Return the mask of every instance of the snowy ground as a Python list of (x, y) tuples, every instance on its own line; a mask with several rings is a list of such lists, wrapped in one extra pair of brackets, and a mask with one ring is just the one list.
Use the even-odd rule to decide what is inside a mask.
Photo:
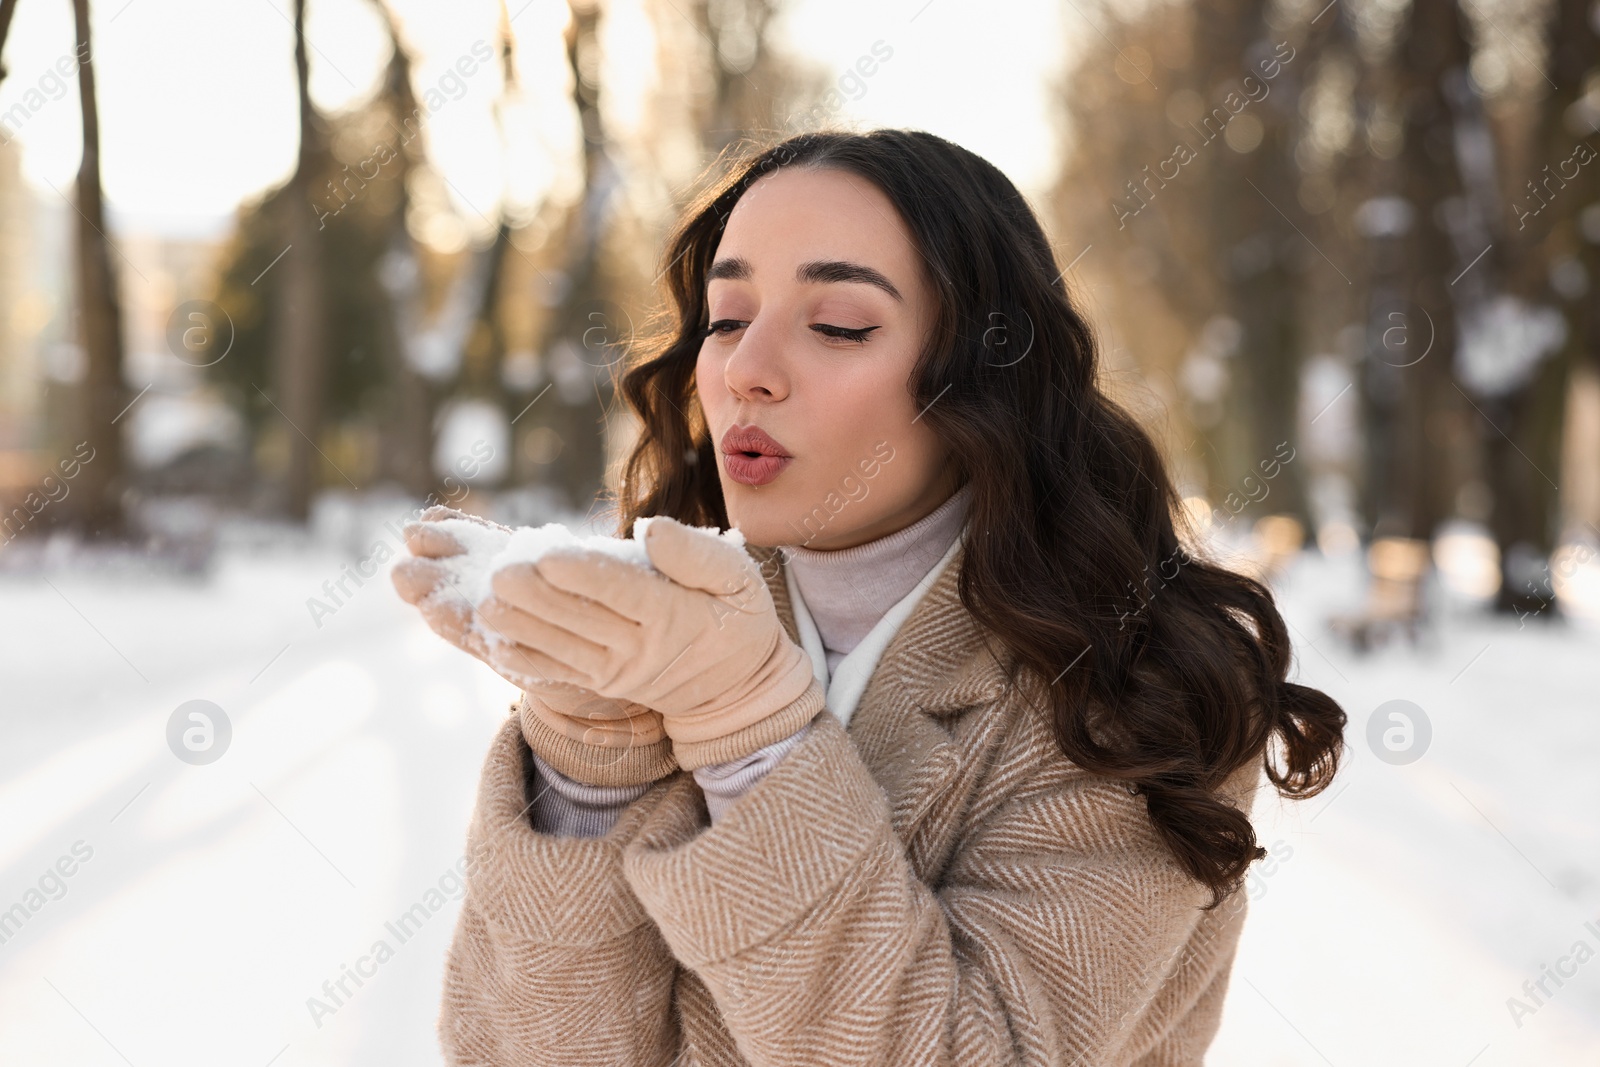
[[(482, 754), (514, 694), (508, 685), (434, 637), (378, 573), (317, 626), (306, 603), (382, 534), (353, 538), (357, 552), (261, 545), (228, 549), (210, 580), (94, 575), (71, 568), (0, 577), (0, 724), (0, 909), (33, 910), (0, 947), (0, 1061), (8, 1065), (437, 1065), (435, 1026), (442, 961), (459, 905), (454, 877)], [(1600, 963), (1570, 956), (1579, 941), (1600, 953), (1600, 630), (1449, 616), (1430, 647), (1355, 657), (1327, 634), (1322, 621), (1360, 589), (1353, 563), (1303, 556), (1280, 587), (1298, 642), (1300, 679), (1332, 692), (1351, 714), (1351, 761), (1331, 793), (1296, 806), (1264, 796), (1256, 820), (1275, 863), (1252, 884), (1253, 907), (1211, 1064), (1243, 1067), (1580, 1065), (1600, 1062)], [(1419, 704), (1433, 726), (1425, 757), (1401, 767), (1378, 760), (1364, 738), (1369, 713), (1395, 697)], [(165, 736), (173, 709), (194, 698), (216, 702), (231, 720), (232, 742), (217, 762), (195, 767), (175, 759)], [(394, 950), (335, 1000), (325, 990), (383, 940)], [(429, 917), (402, 943), (387, 926), (419, 902)], [(1536, 1005), (1522, 986), (1560, 967)], [(1508, 997), (1532, 1008), (1513, 1019)]]
[[(1600, 961), (1600, 858), (1600, 630), (1590, 623), (1549, 626), (1453, 611), (1417, 652), (1402, 646), (1362, 658), (1342, 648), (1325, 630), (1326, 616), (1353, 603), (1362, 583), (1355, 566), (1303, 555), (1277, 590), (1296, 639), (1299, 680), (1335, 695), (1350, 716), (1348, 764), (1327, 794), (1304, 802), (1285, 802), (1264, 791), (1254, 812), (1259, 838), (1279, 862), (1251, 881), (1252, 904), (1220, 1031), (1207, 1062), (1215, 1067), (1356, 1067), (1384, 1064), (1453, 1067), (1592, 1067), (1600, 1062)], [(1398, 698), (1419, 705), (1431, 725), (1432, 737), (1421, 759), (1399, 766), (1378, 759), (1366, 738), (1369, 717), (1381, 704)], [(1522, 987), (1529, 979), (1546, 983), (1531, 996)]]

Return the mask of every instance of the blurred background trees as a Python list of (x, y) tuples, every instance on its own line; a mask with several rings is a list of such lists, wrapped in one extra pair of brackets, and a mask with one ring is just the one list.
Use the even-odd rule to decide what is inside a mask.
[[(1061, 91), (1071, 120), (1068, 162), (1051, 201), (1088, 295), (1110, 324), (1112, 362), (1134, 401), (1162, 412), (1186, 492), (1209, 522), (1232, 512), (1213, 508), (1231, 492), (1255, 498), (1246, 478), (1279, 440), (1299, 443), (1299, 456), (1271, 486), (1267, 510), (1296, 519), (1329, 550), (1354, 541), (1429, 541), (1455, 519), (1487, 524), (1501, 571), (1495, 605), (1524, 615), (1549, 609), (1554, 593), (1548, 558), (1562, 541), (1596, 536), (1586, 488), (1594, 479), (1592, 378), (1598, 362), (1592, 292), (1600, 215), (1593, 158), (1600, 141), (1600, 6), (1576, 0), (1483, 6), (1446, 0), (1391, 5), (1242, 0), (1105, 10), (1105, 38), (1093, 42)], [(1577, 403), (1581, 446), (1563, 457), (1569, 407)]]
[[(1053, 88), (1060, 119), (1061, 166), (1041, 204), (1070, 287), (1104, 336), (1108, 383), (1159, 432), (1195, 522), (1285, 553), (1305, 543), (1327, 553), (1429, 543), (1475, 529), (1497, 607), (1527, 616), (1553, 610), (1552, 555), (1600, 535), (1600, 320), (1593, 291), (1600, 254), (1600, 6), (1588, 0), (1152, 0), (1064, 11), (1071, 59)], [(653, 324), (660, 243), (677, 213), (743, 146), (838, 121), (837, 76), (783, 48), (776, 0), (649, 0), (620, 14), (602, 0), (567, 0), (557, 19), (538, 23), (500, 2), (495, 32), (423, 78), (405, 20), (392, 0), (367, 0), (389, 53), (373, 89), (335, 112), (318, 107), (311, 87), (321, 58), (306, 31), (319, 0), (290, 2), (298, 148), (289, 177), (238, 208), (231, 232), (190, 273), (201, 285), (173, 297), (167, 338), (182, 367), (159, 382), (130, 368), (118, 294), (119, 256), (101, 202), (92, 55), (79, 64), (85, 151), (75, 191), (74, 312), (65, 362), (80, 367), (41, 391), (37, 418), (0, 443), (8, 535), (116, 536), (133, 545), (155, 529), (153, 502), (200, 499), (216, 511), (305, 524), (322, 498), (389, 492), (419, 500), (457, 477), (471, 485), (473, 506), (515, 522), (593, 510), (633, 430), (613, 390), (623, 356)], [(493, 201), (468, 197), (437, 164), (432, 116), (468, 84), (489, 93), (503, 186)], [(653, 65), (642, 118), (617, 134), (605, 60), (611, 18), (646, 20)], [(139, 406), (204, 398), (213, 429), (125, 462)], [(30, 507), (51, 457), (87, 438), (96, 453), (68, 507)], [(527, 84), (528, 47), (565, 65), (563, 93)], [(563, 179), (529, 182), (552, 159), (570, 160)], [(81, 43), (88, 43), (88, 0), (74, 0)]]

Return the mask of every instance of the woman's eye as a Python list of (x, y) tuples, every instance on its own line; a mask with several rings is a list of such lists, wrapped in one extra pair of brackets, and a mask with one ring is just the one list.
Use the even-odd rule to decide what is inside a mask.
[(818, 323), (812, 325), (812, 329), (830, 337), (846, 340), (857, 343), (863, 343), (871, 332), (881, 327), (875, 326), (853, 329)]
[(739, 320), (731, 320), (725, 319), (712, 322), (701, 335), (707, 337), (714, 335), (724, 335), (724, 327), (730, 328), (728, 333), (747, 324)]
[[(827, 337), (859, 344), (864, 343), (870, 333), (881, 327), (875, 326), (860, 328), (847, 328), (829, 324), (817, 323), (810, 328)], [(726, 336), (749, 324), (743, 320), (723, 319), (711, 322), (702, 334), (702, 338), (714, 336)]]

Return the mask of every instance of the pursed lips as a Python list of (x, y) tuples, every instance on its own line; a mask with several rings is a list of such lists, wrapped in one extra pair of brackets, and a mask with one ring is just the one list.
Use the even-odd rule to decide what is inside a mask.
[(741, 484), (756, 486), (770, 483), (794, 458), (772, 437), (759, 427), (735, 425), (726, 430), (720, 442), (725, 471), (730, 479)]

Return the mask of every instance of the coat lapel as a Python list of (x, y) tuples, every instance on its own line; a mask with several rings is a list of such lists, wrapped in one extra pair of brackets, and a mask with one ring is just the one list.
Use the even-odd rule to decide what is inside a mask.
[[(949, 795), (953, 781), (974, 755), (951, 730), (960, 712), (1001, 699), (1007, 689), (1007, 678), (980, 626), (959, 600), (958, 584), (964, 550), (957, 553), (917, 605), (883, 653), (847, 729), (865, 763), (888, 797), (896, 830), (916, 861), (926, 845), (930, 861), (938, 846), (923, 839), (923, 825)], [(753, 549), (785, 627), (792, 639), (799, 640), (777, 549)]]

